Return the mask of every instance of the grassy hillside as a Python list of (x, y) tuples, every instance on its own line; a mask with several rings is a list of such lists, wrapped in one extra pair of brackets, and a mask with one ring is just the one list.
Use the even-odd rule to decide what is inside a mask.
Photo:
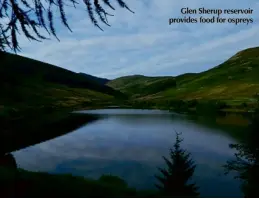
[(135, 75), (131, 76), (121, 77), (111, 81), (109, 81), (107, 85), (116, 89), (128, 95), (133, 97), (137, 97), (144, 96), (157, 93), (162, 91), (176, 86), (176, 83), (175, 78), (171, 77), (148, 77), (140, 75)]
[[(119, 78), (109, 82), (108, 85), (127, 94), (137, 93), (141, 95), (133, 95), (133, 97), (139, 97), (139, 99), (155, 99), (159, 100), (168, 99), (180, 99), (184, 100), (199, 99), (210, 100), (215, 99), (245, 101), (252, 101), (257, 93), (259, 93), (259, 47), (247, 49), (238, 53), (225, 62), (207, 71), (200, 73), (196, 73), (185, 74), (175, 77), (147, 77), (138, 75)], [(172, 85), (169, 89), (167, 84), (162, 89), (161, 87), (161, 81), (176, 80), (176, 86)], [(154, 87), (160, 88), (151, 92), (149, 89), (150, 84)]]
[(1, 94), (0, 103), (0, 108), (7, 107), (24, 108), (25, 106), (29, 107), (52, 106), (71, 107), (71, 106), (95, 104), (102, 103), (108, 103), (115, 99), (125, 97), (118, 91), (116, 91), (103, 83), (103, 79), (97, 80), (99, 79), (80, 74), (58, 67), (20, 56), (6, 53), (1, 53), (0, 56), (1, 61), (0, 64), (0, 72), (1, 76), (0, 83)]
[(163, 76), (165, 77), (148, 77), (140, 75), (121, 77), (111, 81), (104, 78), (100, 78), (81, 73), (77, 73), (58, 67), (12, 54), (4, 53), (0, 53), (0, 72), (1, 76), (0, 83), (1, 94), (0, 103), (0, 113), (6, 107), (10, 107), (18, 109), (26, 107), (40, 107), (53, 106), (57, 107), (90, 106), (94, 104), (110, 104), (116, 100), (125, 99), (125, 94), (133, 99), (148, 100), (168, 100), (179, 99), (183, 100), (200, 99), (208, 100), (217, 99), (243, 102), (250, 102), (254, 100), (255, 96), (259, 91), (259, 47), (244, 50), (238, 53), (225, 62), (207, 71), (200, 73), (191, 73), (185, 74), (175, 77)]
[(259, 47), (247, 49), (238, 53), (229, 59), (225, 62), (209, 70), (192, 76), (192, 78), (188, 81), (178, 80), (177, 76), (176, 80), (178, 83), (177, 89), (170, 89), (165, 92), (161, 93), (161, 95), (166, 96), (174, 96), (178, 98), (199, 99), (201, 98), (206, 99), (249, 99), (253, 98), (256, 93), (259, 93)]

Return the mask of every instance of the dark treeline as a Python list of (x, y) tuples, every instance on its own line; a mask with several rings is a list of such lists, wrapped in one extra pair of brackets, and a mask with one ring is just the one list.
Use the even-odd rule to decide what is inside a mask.
[(162, 109), (171, 110), (175, 112), (187, 112), (199, 114), (218, 114), (224, 112), (224, 111), (229, 109), (236, 110), (243, 110), (245, 114), (246, 112), (250, 110), (254, 111), (255, 109), (259, 107), (258, 103), (249, 103), (251, 104), (244, 102), (239, 104), (233, 105), (231, 105), (224, 101), (220, 100), (196, 100), (198, 99), (186, 100), (175, 99), (167, 100), (163, 100), (157, 99), (159, 100), (131, 100), (127, 102), (127, 106), (128, 105), (132, 107), (145, 109), (150, 108), (157, 108)]

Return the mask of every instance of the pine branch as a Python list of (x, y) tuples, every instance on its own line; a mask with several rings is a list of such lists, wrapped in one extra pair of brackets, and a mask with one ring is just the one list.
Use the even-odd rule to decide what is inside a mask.
[[(43, 29), (50, 35), (48, 36), (53, 36), (59, 41), (56, 31), (56, 27), (54, 23), (55, 9), (53, 8), (58, 8), (59, 12), (59, 17), (61, 22), (66, 28), (72, 32), (72, 30), (69, 25), (65, 10), (65, 6), (69, 6), (65, 2), (65, 0), (45, 0), (48, 8), (45, 8), (41, 0), (32, 0), (32, 3), (29, 3), (28, 0), (1, 0), (0, 3), (0, 48), (1, 51), (6, 51), (7, 48), (15, 52), (20, 51), (19, 43), (18, 34), (22, 34), (26, 36), (29, 40), (34, 41), (41, 41), (49, 38), (40, 34), (40, 30)], [(96, 16), (98, 16), (100, 22), (107, 26), (111, 26), (108, 22), (108, 16), (114, 16), (107, 12), (101, 3), (113, 10), (115, 10), (114, 6), (111, 4), (111, 0), (83, 0), (83, 4), (84, 3), (91, 22), (98, 28), (103, 31), (103, 30), (100, 26)], [(112, 0), (117, 2), (120, 7), (128, 10), (133, 13), (129, 8), (124, 1), (120, 0)], [(76, 0), (67, 0), (66, 2), (72, 3), (73, 7), (77, 7), (74, 5), (79, 4)], [(7, 21), (7, 23), (1, 22), (3, 21)]]

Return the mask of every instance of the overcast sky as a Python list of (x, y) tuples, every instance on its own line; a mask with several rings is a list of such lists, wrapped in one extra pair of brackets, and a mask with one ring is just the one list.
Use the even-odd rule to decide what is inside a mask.
[[(60, 43), (54, 39), (40, 43), (36, 42), (30, 42), (26, 39), (21, 38), (21, 43), (22, 50), (21, 55), (52, 64), (77, 72), (82, 72), (100, 77), (113, 78), (121, 76), (137, 74), (152, 76), (170, 75), (175, 76), (183, 73), (204, 71), (221, 63), (239, 51), (249, 47), (259, 46), (259, 4), (258, 0), (221, 0), (214, 1), (204, 0), (125, 0), (129, 7), (136, 12), (133, 14), (125, 9), (116, 7), (116, 11), (109, 11), (116, 15), (109, 18), (111, 27), (100, 24), (104, 31), (101, 31), (90, 23), (88, 15), (82, 7), (76, 9), (67, 7), (66, 10), (73, 33), (71, 33), (64, 27), (58, 24), (57, 29), (57, 33), (61, 41)], [(184, 7), (194, 8), (192, 9), (203, 7), (212, 9), (233, 9), (250, 8), (254, 10), (252, 15), (221, 15), (221, 17), (234, 18), (253, 18), (254, 22), (249, 24), (241, 24), (237, 25), (228, 23), (222, 24), (203, 24), (199, 23), (193, 24), (168, 24), (169, 18), (189, 16), (198, 18), (202, 15), (181, 15), (180, 9)], [(214, 15), (203, 15), (205, 17), (211, 17)]]

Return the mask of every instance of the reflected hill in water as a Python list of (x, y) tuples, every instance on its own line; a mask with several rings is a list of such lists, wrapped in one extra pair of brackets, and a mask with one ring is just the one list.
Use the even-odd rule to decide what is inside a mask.
[(1, 154), (3, 154), (14, 151), (48, 140), (56, 137), (70, 132), (86, 124), (94, 121), (98, 119), (98, 116), (94, 115), (79, 114), (71, 113), (62, 114), (58, 113), (54, 114), (43, 115), (35, 113), (31, 113), (31, 114), (23, 118), (14, 120), (0, 120), (1, 129), (0, 134), (0, 150)]
[[(207, 114), (203, 115), (193, 114), (185, 114), (168, 111), (155, 110), (143, 109), (101, 109), (97, 110), (85, 110), (75, 112), (77, 113), (82, 113), (86, 114), (95, 115), (104, 118), (112, 117), (114, 120), (118, 120), (121, 123), (126, 125), (135, 124), (147, 123), (151, 120), (148, 119), (156, 118), (157, 122), (161, 121), (163, 123), (168, 120), (168, 123), (174, 122), (176, 123), (184, 121), (182, 120), (193, 122), (204, 127), (221, 130), (227, 132), (229, 136), (237, 140), (242, 140), (244, 137), (244, 133), (248, 127), (251, 123), (252, 115), (248, 113), (230, 113), (221, 111), (221, 112)], [(170, 118), (167, 116), (170, 115)]]
[(188, 115), (184, 116), (187, 120), (194, 121), (196, 123), (209, 128), (217, 129), (222, 130), (228, 133), (228, 135), (235, 139), (239, 141), (244, 139), (246, 135), (246, 133), (245, 133), (251, 124), (252, 118), (252, 114), (231, 113), (224, 112), (220, 112), (216, 114), (204, 115)]

